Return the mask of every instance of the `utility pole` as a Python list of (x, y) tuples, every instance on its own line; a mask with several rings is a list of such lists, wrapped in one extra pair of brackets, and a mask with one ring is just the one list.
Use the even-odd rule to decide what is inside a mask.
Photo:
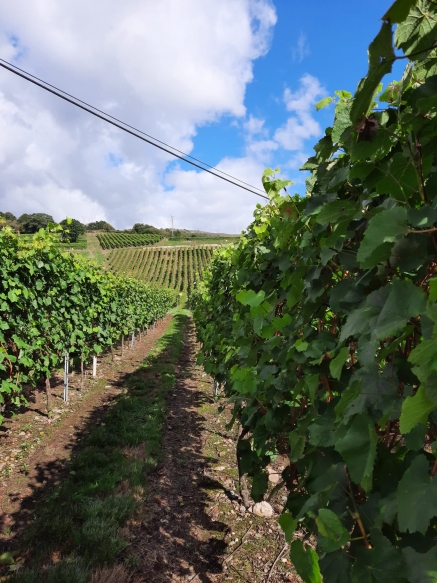
[(171, 226), (172, 234), (172, 239), (174, 235), (173, 232), (173, 222), (174, 218), (175, 217), (171, 216), (172, 228)]

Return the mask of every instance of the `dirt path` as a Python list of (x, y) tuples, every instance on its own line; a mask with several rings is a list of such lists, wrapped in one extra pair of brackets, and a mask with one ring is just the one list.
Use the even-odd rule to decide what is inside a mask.
[[(230, 407), (222, 400), (223, 412), (218, 414), (218, 403), (212, 398), (212, 381), (194, 361), (197, 350), (193, 320), (188, 319), (183, 349), (175, 370), (177, 381), (167, 400), (168, 413), (166, 418), (162, 457), (153, 471), (148, 472), (139, 508), (121, 530), (128, 546), (105, 567), (94, 572), (90, 578), (95, 583), (224, 583), (228, 581), (258, 583), (301, 583), (289, 561), (282, 531), (278, 525), (278, 518), (286, 497), (282, 490), (271, 501), (275, 514), (269, 518), (260, 518), (246, 511), (238, 494), (238, 474), (235, 455), (237, 428), (226, 429), (231, 417)], [(169, 317), (152, 331), (120, 360), (111, 363), (109, 356), (99, 367), (99, 379), (88, 385), (88, 392), (72, 390), (73, 400), (50, 419), (41, 412), (42, 398), (39, 394), (26, 415), (14, 419), (3, 439), (3, 452), (23, 439), (35, 446), (27, 450), (26, 471), (14, 466), (10, 476), (1, 482), (2, 533), (0, 537), (0, 553), (16, 549), (22, 532), (31, 519), (36, 502), (53, 492), (53, 486), (68, 474), (68, 461), (83, 449), (80, 441), (102, 421), (111, 404), (116, 401), (130, 374), (137, 369), (165, 331), (170, 321)], [(278, 458), (270, 469), (272, 488), (286, 461)], [(152, 366), (146, 373), (155, 377), (160, 386), (166, 373), (159, 374)], [(61, 404), (62, 385), (58, 384), (53, 392)], [(160, 360), (167, 358), (164, 351)]]
[(63, 400), (63, 379), (60, 373), (53, 375), (51, 396), (52, 406), (51, 415), (47, 414), (45, 393), (41, 390), (32, 393), (28, 409), (14, 418), (8, 419), (0, 429), (0, 554), (16, 548), (19, 535), (32, 517), (35, 504), (60, 481), (65, 472), (66, 465), (81, 446), (81, 441), (100, 421), (122, 390), (125, 378), (138, 367), (166, 330), (172, 316), (168, 316), (134, 344), (134, 348), (125, 348), (122, 359), (120, 348), (115, 351), (115, 361), (111, 362), (111, 356), (107, 355), (100, 359), (96, 379), (88, 378), (84, 389), (80, 391), (80, 374), (70, 374), (70, 399), (67, 405)]
[[(236, 493), (238, 474), (235, 453), (236, 428), (227, 431), (226, 426), (230, 419), (230, 410), (227, 406), (221, 415), (217, 414), (218, 404), (212, 399), (212, 381), (195, 362), (195, 353), (198, 348), (195, 343), (194, 326), (190, 320), (179, 365), (177, 385), (168, 403), (169, 411), (164, 444), (164, 457), (154, 475), (150, 477), (146, 500), (139, 515), (127, 525), (131, 532), (130, 563), (138, 565), (132, 581), (136, 583), (221, 583), (226, 581), (260, 583), (299, 582), (288, 558), (282, 532), (277, 521), (285, 493), (278, 494), (272, 503), (276, 514), (270, 518), (259, 518), (246, 511)], [(272, 473), (282, 471), (281, 460), (277, 460), (275, 468), (271, 468)]]

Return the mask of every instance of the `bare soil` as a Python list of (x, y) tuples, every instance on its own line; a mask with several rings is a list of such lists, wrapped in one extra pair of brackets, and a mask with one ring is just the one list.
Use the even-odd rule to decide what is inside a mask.
[(20, 534), (31, 519), (33, 509), (38, 500), (49, 494), (66, 473), (69, 461), (81, 446), (81, 441), (103, 418), (108, 409), (123, 389), (125, 379), (131, 372), (135, 371), (166, 330), (172, 317), (168, 316), (139, 340), (138, 336), (132, 349), (126, 340), (122, 358), (120, 345), (114, 352), (114, 362), (110, 353), (99, 358), (96, 377), (92, 379), (90, 367), (86, 369), (84, 388), (81, 388), (81, 374), (73, 370), (69, 377), (69, 403), (63, 401), (63, 370), (52, 374), (50, 396), (52, 412), (47, 413), (47, 402), (45, 390), (42, 386), (30, 394), (28, 407), (21, 410), (17, 416), (5, 420), (0, 429), (0, 553), (13, 550), (17, 547)]
[[(218, 401), (212, 397), (212, 380), (194, 360), (199, 347), (196, 343), (194, 325), (189, 318), (182, 354), (176, 367), (177, 382), (168, 399), (168, 416), (165, 424), (162, 459), (148, 480), (140, 509), (122, 530), (124, 537), (131, 542), (117, 563), (93, 572), (92, 583), (223, 583), (227, 582), (274, 583), (301, 583), (288, 557), (288, 547), (277, 521), (287, 494), (281, 489), (271, 500), (275, 513), (271, 518), (260, 518), (246, 510), (238, 493), (238, 474), (236, 458), (237, 427), (227, 428), (231, 415), (231, 409), (224, 399)], [(68, 473), (68, 462), (81, 447), (81, 440), (98, 424), (102, 422), (108, 409), (123, 389), (126, 379), (135, 370), (165, 331), (171, 317), (167, 318), (125, 354), (122, 360), (118, 349), (113, 363), (109, 354), (100, 362), (97, 379), (87, 381), (87, 388), (79, 391), (79, 375), (73, 375), (70, 387), (71, 399), (67, 406), (62, 400), (62, 378), (58, 374), (52, 391), (54, 406), (51, 417), (46, 414), (45, 396), (42, 390), (37, 392), (27, 411), (9, 421), (0, 438), (0, 462), (3, 466), (0, 482), (0, 512), (1, 518), (0, 553), (18, 548), (21, 533), (32, 517), (34, 507)], [(270, 466), (272, 489), (287, 460), (279, 458)], [(217, 412), (220, 404), (224, 411)]]
[[(230, 408), (223, 400), (224, 411), (218, 415), (218, 403), (212, 398), (212, 381), (195, 362), (196, 345), (193, 325), (190, 321), (185, 337), (183, 352), (180, 359), (177, 384), (168, 404), (169, 411), (163, 448), (164, 456), (154, 475), (149, 477), (146, 501), (139, 514), (127, 526), (130, 532), (131, 544), (126, 562), (137, 567), (131, 581), (135, 583), (190, 583), (258, 582), (268, 583), (300, 582), (288, 558), (288, 548), (278, 521), (285, 493), (280, 491), (271, 502), (276, 514), (270, 518), (260, 518), (245, 510), (238, 493), (238, 474), (236, 458), (236, 427), (228, 430), (226, 426), (231, 419)], [(278, 475), (286, 463), (279, 458), (269, 471)]]

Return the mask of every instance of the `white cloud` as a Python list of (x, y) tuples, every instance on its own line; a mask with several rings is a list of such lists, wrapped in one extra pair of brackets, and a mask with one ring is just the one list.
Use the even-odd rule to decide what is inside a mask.
[(84, 193), (77, 189), (69, 190), (60, 187), (56, 184), (52, 182), (44, 182), (44, 189), (45, 198), (41, 200), (41, 186), (37, 184), (28, 183), (22, 186), (17, 186), (8, 190), (7, 194), (1, 199), (6, 208), (13, 208), (14, 205), (20, 205), (30, 213), (46, 213), (52, 216), (57, 220), (61, 220), (67, 216), (76, 218), (81, 221), (87, 222), (91, 222), (95, 220), (107, 220), (107, 216), (104, 209), (101, 204), (88, 198)]
[(251, 113), (249, 119), (245, 122), (243, 126), (248, 135), (251, 136), (258, 134), (262, 132), (265, 121), (264, 119), (254, 117)]
[(301, 62), (304, 58), (310, 54), (309, 46), (307, 40), (306, 35), (301, 32), (298, 39), (296, 46), (292, 47), (291, 51), (292, 55), (292, 59), (295, 61)]
[(314, 110), (314, 105), (317, 99), (320, 95), (324, 94), (326, 90), (321, 85), (317, 78), (306, 73), (300, 80), (301, 87), (295, 92), (291, 92), (289, 88), (286, 89), (284, 93), (284, 100), (287, 110), (297, 113), (298, 115), (304, 113), (309, 113)]
[[(0, 57), (15, 61), (17, 65), (85, 100), (185, 151), (191, 151), (197, 127), (219, 120), (224, 114), (240, 118), (246, 115), (244, 100), (246, 87), (253, 77), (253, 62), (268, 50), (276, 15), (270, 0), (159, 0), (101, 0), (60, 3), (56, 0), (13, 1), (0, 0), (2, 19), (0, 26)], [(240, 199), (234, 188), (207, 175), (173, 169), (165, 175), (170, 156), (114, 129), (5, 71), (0, 69), (0, 170), (2, 177), (0, 208), (18, 214), (34, 210), (51, 212), (58, 221), (66, 214), (89, 219), (105, 218), (121, 229), (141, 220), (163, 226), (177, 206), (179, 226), (212, 229), (217, 224), (239, 225), (237, 231), (247, 223), (254, 205), (253, 194)], [(259, 180), (261, 166), (249, 158), (238, 161), (223, 161), (222, 165), (248, 177), (248, 181)], [(110, 164), (111, 153), (119, 163)], [(207, 187), (209, 198), (202, 191)]]
[(284, 100), (287, 110), (296, 114), (289, 118), (284, 126), (275, 131), (274, 138), (281, 146), (287, 150), (302, 150), (305, 140), (316, 137), (321, 134), (321, 129), (318, 123), (313, 116), (314, 108), (317, 98), (324, 94), (325, 92), (318, 79), (306, 73), (300, 80), (301, 87), (294, 93), (287, 88), (284, 93)]
[(285, 168), (294, 170), (298, 170), (308, 159), (310, 155), (304, 152), (298, 152), (288, 161), (285, 167)]
[[(187, 228), (197, 228), (193, 218), (196, 217), (201, 223), (209, 225), (209, 229), (213, 232), (238, 233), (250, 223), (255, 206), (258, 202), (262, 203), (266, 201), (243, 190), (237, 192), (235, 187), (224, 181), (219, 181), (209, 174), (192, 171), (183, 171), (178, 168), (167, 174), (166, 183), (174, 189), (175, 196), (168, 197), (161, 209), (164, 213), (162, 217), (163, 222), (171, 214), (177, 217), (186, 215), (188, 221)], [(224, 172), (236, 176), (262, 190), (261, 176), (265, 165), (250, 157), (237, 159), (226, 159), (221, 162), (218, 168)], [(184, 227), (179, 221), (178, 227)], [(226, 215), (222, 210), (227, 209)]]
[(246, 149), (247, 155), (254, 158), (267, 163), (270, 161), (271, 155), (272, 152), (278, 149), (278, 145), (277, 141), (273, 140), (249, 140)]

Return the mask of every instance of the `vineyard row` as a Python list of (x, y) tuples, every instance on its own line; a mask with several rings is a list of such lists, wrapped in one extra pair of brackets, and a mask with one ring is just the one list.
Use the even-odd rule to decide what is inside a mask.
[(104, 250), (128, 247), (135, 247), (151, 245), (159, 242), (163, 238), (162, 235), (154, 234), (142, 234), (120, 233), (106, 233), (102, 234), (97, 234), (97, 237), (101, 246)]
[(215, 250), (215, 246), (197, 246), (199, 247), (181, 248), (152, 247), (144, 249), (114, 249), (109, 257), (109, 263), (112, 271), (117, 275), (128, 276), (157, 285), (189, 293), (195, 281), (201, 280), (204, 269), (208, 266)]
[(61, 252), (57, 247), (57, 238), (49, 232), (41, 230), (29, 243), (21, 241), (9, 227), (0, 230), (0, 424), (4, 415), (12, 407), (18, 407), (24, 401), (22, 389), (26, 385), (34, 386), (40, 378), (45, 378), (47, 388), (52, 370), (61, 364), (66, 352), (86, 363), (91, 355), (95, 355), (112, 346), (121, 336), (143, 328), (165, 315), (176, 299), (174, 292), (164, 288), (158, 289), (136, 280), (116, 277), (77, 255)]

